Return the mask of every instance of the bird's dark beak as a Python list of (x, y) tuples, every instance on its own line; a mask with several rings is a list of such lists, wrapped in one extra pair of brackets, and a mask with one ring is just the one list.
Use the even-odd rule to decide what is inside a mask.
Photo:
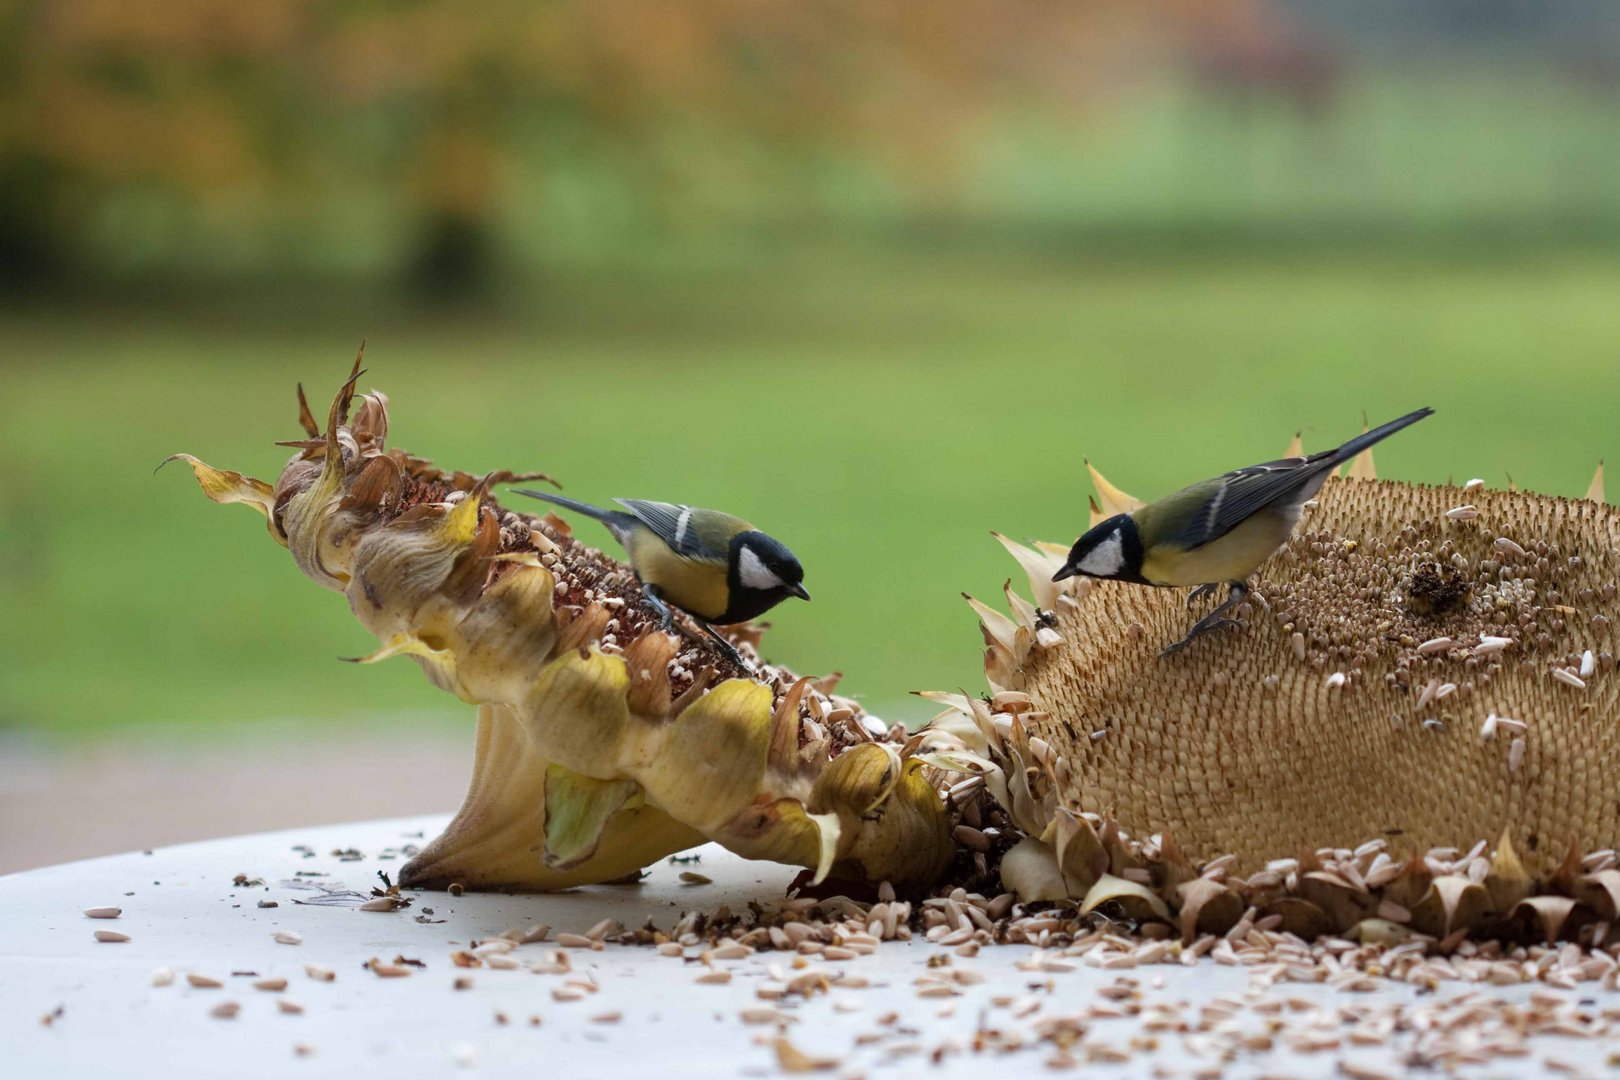
[(798, 598), (806, 601), (810, 601), (810, 595), (801, 583), (796, 583), (788, 587), (787, 591), (792, 595)]
[(1071, 565), (1065, 565), (1053, 575), (1052, 582), (1058, 582), (1076, 576), (1079, 571)]

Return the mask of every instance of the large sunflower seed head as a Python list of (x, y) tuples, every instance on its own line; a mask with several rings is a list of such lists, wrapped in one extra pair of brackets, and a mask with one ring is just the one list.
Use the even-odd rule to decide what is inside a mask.
[[(1478, 516), (1457, 520), (1446, 513), (1466, 499), (1460, 489), (1345, 479), (1327, 484), (1287, 547), (1263, 567), (1239, 628), (1208, 635), (1177, 655), (1160, 659), (1159, 649), (1186, 631), (1184, 593), (1102, 582), (1081, 603), (1057, 605), (1054, 627), (1063, 645), (1008, 655), (1037, 709), (1027, 723), (1066, 758), (1072, 776), (1066, 793), (1082, 808), (1111, 810), (1132, 831), (1171, 830), (1188, 850), (1205, 857), (1230, 851), (1247, 867), (1299, 848), (1353, 845), (1381, 833), (1409, 851), (1508, 831), (1524, 855), (1540, 866), (1558, 859), (1569, 840), (1601, 847), (1620, 833), (1620, 803), (1603, 795), (1601, 777), (1620, 769), (1620, 745), (1610, 730), (1620, 710), (1620, 678), (1613, 673), (1613, 620), (1620, 617), (1620, 513), (1596, 503), (1501, 491), (1467, 492)], [(1509, 739), (1481, 740), (1481, 724), (1492, 715), (1520, 720), (1526, 748), (1516, 764)], [(1589, 652), (1589, 679), (1576, 675)]]
[[(999, 865), (1003, 881), (1026, 900), (1120, 893), (1114, 879), (1149, 888), (1168, 904), (1185, 935), (1230, 927), (1247, 906), (1303, 937), (1335, 931), (1383, 941), (1419, 933), (1443, 941), (1474, 931), (1543, 941), (1589, 933), (1620, 905), (1620, 874), (1608, 849), (1620, 833), (1620, 810), (1610, 780), (1620, 768), (1620, 674), (1614, 671), (1620, 515), (1602, 502), (1601, 471), (1584, 501), (1510, 491), (1405, 485), (1372, 480), (1369, 460), (1352, 479), (1329, 480), (1288, 545), (1262, 568), (1236, 628), (1206, 635), (1178, 655), (1158, 656), (1191, 622), (1182, 592), (1104, 582), (1053, 595), (1042, 580), (1053, 545), (1007, 545), (1027, 572), (1039, 605), (1010, 603), (1010, 617), (977, 602), (992, 696), (930, 695), (953, 709), (932, 728), (951, 745), (933, 757), (940, 767), (983, 776), (977, 814), (997, 817), (1017, 838)], [(1111, 507), (1131, 498), (1104, 482), (1098, 485)]]

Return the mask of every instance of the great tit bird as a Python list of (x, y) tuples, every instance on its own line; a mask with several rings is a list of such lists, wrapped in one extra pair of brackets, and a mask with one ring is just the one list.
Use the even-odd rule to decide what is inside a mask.
[(1300, 517), (1303, 504), (1315, 495), (1335, 468), (1382, 440), (1433, 413), (1425, 407), (1365, 433), (1332, 450), (1249, 466), (1190, 486), (1142, 508), (1101, 521), (1078, 539), (1053, 581), (1080, 575), (1158, 586), (1198, 586), (1188, 597), (1188, 605), (1224, 584), (1231, 586), (1228, 598), (1206, 617), (1195, 623), (1184, 638), (1166, 647), (1160, 656), (1174, 654), (1204, 632), (1236, 622), (1225, 615), (1248, 593), (1247, 578), (1287, 541)]
[(740, 518), (718, 511), (654, 501), (614, 499), (623, 511), (608, 510), (549, 493), (521, 489), (517, 493), (550, 502), (602, 522), (622, 546), (650, 604), (659, 613), (665, 631), (672, 628), (671, 604), (689, 615), (742, 666), (747, 666), (733, 646), (714, 630), (711, 624), (727, 625), (754, 619), (790, 596), (809, 601), (800, 563), (785, 545)]

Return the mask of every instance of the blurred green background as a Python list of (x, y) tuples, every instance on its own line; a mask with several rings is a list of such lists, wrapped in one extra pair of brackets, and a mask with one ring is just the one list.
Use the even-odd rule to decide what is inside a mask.
[(463, 470), (546, 469), (579, 498), (652, 497), (728, 508), (784, 538), (804, 560), (815, 602), (778, 609), (766, 652), (805, 671), (844, 670), (847, 688), (886, 716), (915, 721), (930, 713), (908, 690), (981, 686), (978, 635), (960, 592), (991, 598), (1016, 568), (988, 533), (1068, 541), (1086, 525), (1084, 455), (1143, 497), (1280, 452), (1295, 429), (1316, 449), (1422, 404), (1440, 414), (1378, 450), (1381, 473), (1431, 482), (1472, 477), (1580, 495), (1598, 458), (1620, 454), (1614, 407), (1620, 390), (1620, 10), (1585, 0), (1365, 3), (1150, 0), (1093, 4), (730, 0), (455, 4), (439, 2), (0, 0), (0, 454), (0, 728), (76, 739), (159, 722), (196, 733), (276, 722), (302, 742), (356, 722), (466, 721), (468, 712), (401, 662), (360, 668), (335, 662), (371, 648), (340, 597), (315, 591), (248, 512), (208, 505), (182, 467), (151, 474), (175, 450), (272, 480), (286, 456), (271, 441), (299, 437), (292, 386), (302, 380), (320, 412), (365, 337), (368, 386), (390, 395), (393, 442)]

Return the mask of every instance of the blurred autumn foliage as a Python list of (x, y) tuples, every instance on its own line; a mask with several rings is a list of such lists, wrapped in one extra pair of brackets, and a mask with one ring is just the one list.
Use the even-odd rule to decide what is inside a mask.
[(183, 255), (206, 266), (299, 265), (301, 245), (347, 236), (329, 257), (341, 263), (345, 246), (433, 281), (473, 282), (489, 269), (505, 220), (526, 201), (568, 198), (555, 174), (570, 174), (576, 189), (608, 183), (625, 192), (635, 214), (655, 225), (727, 213), (728, 193), (766, 191), (787, 204), (805, 176), (830, 162), (883, 178), (918, 201), (948, 197), (964, 132), (1019, 98), (1062, 109), (1081, 109), (1179, 22), (1191, 27), (1243, 11), (1243, 0), (1100, 0), (1077, 5), (1035, 0), (816, 0), (688, 0), (678, 3), (614, 0), (323, 3), (316, 0), (0, 0), (0, 75), (9, 102), (0, 135), (0, 245), (9, 277), (62, 269), (99, 245), (104, 262), (139, 269)]
[(1568, 240), (1620, 232), (1620, 145), (1612, 137), (1620, 75), (1620, 12), (1588, 0), (1409, 0), (1395, 7), (1316, 0), (568, 0), (369, 0), (0, 0), (0, 280), (318, 277), (409, 279), (441, 289), (486, 285), (501, 267), (612, 261), (673, 239), (687, 251), (740, 238), (770, 255), (781, 233), (817, 236), (883, 228), (936, 239), (958, 224), (1011, 236), (1234, 238), (1557, 234)]

